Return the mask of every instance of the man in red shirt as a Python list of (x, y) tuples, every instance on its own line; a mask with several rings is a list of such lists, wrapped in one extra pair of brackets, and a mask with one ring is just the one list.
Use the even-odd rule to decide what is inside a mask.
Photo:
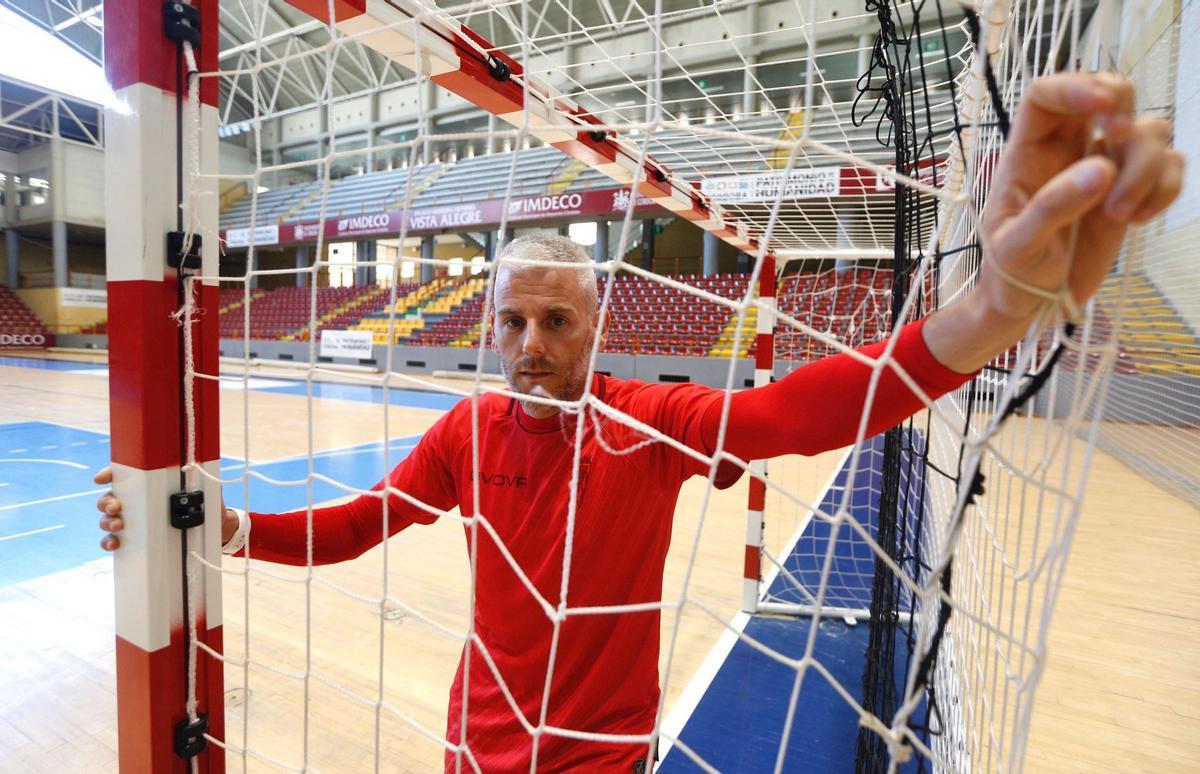
[[(492, 339), (511, 391), (486, 394), (453, 407), (373, 492), (345, 504), (312, 510), (314, 564), (350, 560), (411, 524), (428, 524), (456, 506), (476, 528), (474, 638), (464, 652), (448, 703), (446, 769), (494, 771), (644, 770), (658, 703), (659, 604), (672, 518), (682, 481), (707, 473), (717, 448), (726, 393), (702, 386), (648, 384), (588, 374), (591, 351), (604, 334), (598, 323), (596, 280), (586, 253), (565, 237), (520, 238), (506, 247), (495, 275)], [(993, 185), (984, 232), (990, 251), (974, 288), (960, 301), (900, 330), (891, 357), (931, 400), (954, 388), (1020, 338), (1047, 303), (1080, 304), (1090, 297), (1110, 268), (1129, 222), (1143, 222), (1167, 207), (1180, 189), (1182, 159), (1168, 147), (1169, 127), (1157, 119), (1132, 120), (1130, 85), (1113, 76), (1073, 74), (1037, 81), (1026, 95)], [(886, 345), (876, 344), (807, 365), (778, 382), (730, 396), (722, 449), (743, 460), (819, 452), (848, 445), (857, 439), (873, 370)], [(307, 513), (243, 514), (228, 510), (223, 527), (227, 550), (262, 560), (301, 565), (307, 562)], [(923, 408), (924, 403), (891, 368), (883, 368), (871, 402), (865, 436), (877, 434)], [(102, 529), (115, 534), (123, 527), (119, 502), (109, 494), (101, 499)], [(728, 487), (742, 470), (726, 460), (715, 471), (715, 486)], [(1102, 130), (1101, 154), (1084, 155), (1093, 124)], [(505, 259), (548, 261), (554, 266), (521, 266)], [(1067, 251), (1071, 225), (1078, 224), (1074, 254)], [(109, 551), (120, 545), (112, 533), (101, 543)]]

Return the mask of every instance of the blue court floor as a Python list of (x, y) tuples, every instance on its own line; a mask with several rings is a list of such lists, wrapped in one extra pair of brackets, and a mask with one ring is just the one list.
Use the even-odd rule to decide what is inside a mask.
[[(797, 681), (797, 670), (738, 639), (723, 657), (713, 675), (700, 674), (696, 679), (709, 681), (678, 735), (681, 742), (709, 765), (721, 772), (774, 772), (783, 743), (787, 715)], [(810, 667), (799, 686), (793, 721), (783, 758), (783, 771), (838, 774), (853, 771), (859, 718), (825, 676)], [(812, 655), (858, 703), (862, 695), (862, 680), (869, 635), (868, 622), (848, 623), (840, 619), (823, 619), (819, 624)], [(825, 513), (833, 513), (850, 487), (847, 508), (862, 523), (875, 524), (870, 515), (877, 512), (883, 453), (882, 436), (866, 440), (855, 477), (851, 480), (848, 456), (818, 505)], [(814, 519), (783, 563), (794, 576), (793, 580), (780, 573), (768, 587), (768, 598), (802, 603), (806, 598), (796, 589), (796, 581), (815, 591), (820, 580), (820, 567), (812, 557), (823, 557), (832, 533), (827, 523)], [(814, 620), (806, 617), (744, 616), (742, 633), (775, 652), (793, 659), (803, 657)], [(871, 577), (863, 572), (863, 556), (870, 556), (870, 549), (846, 527), (837, 537), (831, 579), (859, 587), (855, 596), (862, 607), (869, 606)], [(906, 470), (902, 477), (901, 512), (911, 519), (916, 515), (924, 482), (916, 472)], [(665, 774), (703, 771), (680, 747), (670, 747), (657, 770)], [(897, 636), (897, 685), (903, 685), (903, 670), (907, 655), (905, 639)], [(922, 436), (913, 432), (913, 445), (919, 452)], [(899, 768), (901, 772), (917, 771), (915, 762)]]
[[(107, 490), (92, 483), (93, 474), (109, 463), (109, 440), (108, 435), (42, 422), (0, 425), (0, 586), (65, 570), (104, 556), (99, 546), (97, 499)], [(367, 489), (382, 478), (385, 470), (405, 458), (420, 436), (392, 439), (386, 464), (382, 443), (365, 444), (314, 454), (313, 470), (355, 488)], [(306, 455), (254, 464), (253, 471), (278, 481), (296, 482), (288, 485), (275, 485), (251, 477), (249, 485), (249, 506), (257, 511), (278, 512), (304, 507), (310, 496), (305, 482), (310, 469)], [(312, 502), (323, 502), (347, 495), (346, 491), (320, 481), (312, 481)], [(237, 483), (225, 486), (226, 503), (233, 507), (247, 507), (246, 487)], [(222, 477), (228, 480), (242, 476), (245, 464), (239, 459), (222, 458)]]
[[(109, 438), (106, 434), (40, 421), (0, 425), (0, 587), (68, 569), (105, 556), (99, 547), (98, 513), (94, 503), (106, 489), (92, 483), (95, 473), (110, 463)], [(225, 485), (225, 501), (232, 507), (249, 507), (274, 513), (302, 507), (311, 499), (306, 483), (310, 469), (306, 454), (253, 464), (253, 471), (286, 484), (277, 486), (251, 477), (248, 486), (238, 482)], [(420, 436), (391, 439), (386, 455), (381, 441), (315, 453), (313, 471), (355, 488), (367, 489), (408, 454)], [(384, 390), (366, 385), (313, 383), (314, 398), (383, 404)], [(457, 396), (420, 390), (390, 389), (387, 400), (392, 405), (447, 410), (460, 400)], [(0, 366), (108, 375), (104, 365), (2, 356)], [(309, 387), (304, 381), (251, 378), (249, 385), (251, 390), (304, 396)], [(322, 502), (347, 495), (346, 491), (320, 481), (312, 481), (311, 502)], [(227, 456), (221, 459), (221, 478), (231, 480), (243, 476), (245, 461)], [(241, 385), (232, 381), (223, 386), (236, 389)]]

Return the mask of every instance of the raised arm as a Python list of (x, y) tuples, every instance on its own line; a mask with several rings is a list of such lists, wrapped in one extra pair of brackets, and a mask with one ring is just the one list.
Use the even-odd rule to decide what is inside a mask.
[[(1134, 92), (1128, 81), (1113, 75), (1074, 73), (1035, 80), (1022, 101), (989, 194), (982, 230), (986, 250), (977, 284), (959, 301), (904, 329), (894, 350), (895, 361), (934, 399), (963, 383), (977, 370), (1018, 341), (1038, 314), (1057, 305), (1073, 313), (1093, 295), (1111, 268), (1130, 223), (1144, 223), (1163, 211), (1179, 194), (1184, 159), (1169, 146), (1171, 127), (1162, 118), (1133, 118)], [(810, 454), (847, 445), (857, 438), (872, 370), (844, 353), (806, 366), (777, 383), (732, 396), (725, 448), (747, 460), (792, 453)], [(889, 367), (881, 375), (864, 436), (874, 435), (920, 410), (924, 404)], [(704, 413), (702, 438), (711, 450), (716, 444), (721, 408), (717, 402)], [(881, 343), (860, 350), (873, 359), (884, 351)]]
[(933, 314), (923, 333), (935, 358), (949, 368), (963, 372), (975, 371), (1019, 340), (1041, 308), (1057, 305), (1072, 313), (1093, 295), (1110, 270), (1131, 223), (1145, 223), (1166, 209), (1179, 193), (1183, 177), (1183, 156), (1170, 147), (1171, 125), (1163, 118), (1134, 116), (1135, 96), (1131, 83), (1115, 75), (1100, 73), (1069, 73), (1033, 81), (1022, 100), (990, 188), (982, 222), (985, 256), (977, 284), (961, 301)]
[[(762, 459), (788, 454), (812, 454), (849, 445), (857, 439), (873, 373), (872, 368), (853, 356), (844, 353), (809, 363), (773, 384), (737, 393), (731, 397), (724, 449), (744, 459)], [(972, 376), (951, 371), (934, 358), (922, 335), (928, 321), (919, 321), (903, 328), (892, 354), (896, 364), (911, 376), (931, 400), (965, 383)], [(881, 370), (863, 438), (875, 435), (921, 410), (924, 404), (891, 367)], [(702, 439), (710, 451), (716, 446), (723, 402), (718, 400), (709, 406), (702, 421)], [(861, 354), (875, 360), (884, 353), (885, 341), (858, 349)]]

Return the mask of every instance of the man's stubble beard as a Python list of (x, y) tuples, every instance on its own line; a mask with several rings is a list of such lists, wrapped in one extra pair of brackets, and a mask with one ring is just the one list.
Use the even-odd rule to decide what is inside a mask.
[[(553, 365), (544, 360), (522, 357), (511, 366), (501, 358), (500, 363), (501, 372), (511, 390), (520, 394), (530, 394), (538, 397), (569, 401), (577, 400), (583, 393), (590, 361), (595, 334), (589, 336), (585, 346), (581, 348), (579, 355), (564, 378), (563, 384), (556, 394), (552, 394), (540, 385), (536, 385), (527, 393), (522, 392), (515, 382), (514, 373), (523, 370), (558, 370), (553, 368), (544, 368), (546, 364)], [(527, 415), (533, 418), (545, 418), (553, 415), (559, 411), (558, 407), (518, 399)]]

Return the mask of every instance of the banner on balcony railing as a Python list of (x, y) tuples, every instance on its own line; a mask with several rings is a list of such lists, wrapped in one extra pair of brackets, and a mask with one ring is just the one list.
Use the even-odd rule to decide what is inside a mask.
[(796, 169), (787, 174), (779, 172), (709, 178), (702, 179), (701, 190), (714, 201), (720, 203), (770, 202), (778, 198), (785, 200), (834, 197), (840, 194), (842, 169), (838, 167)]
[[(220, 234), (226, 248), (246, 247), (252, 239), (255, 245), (310, 243), (320, 239), (331, 240), (410, 235), (484, 230), (506, 224), (598, 218), (608, 219), (620, 216), (629, 206), (631, 194), (629, 188), (608, 188), (513, 197), (506, 202), (503, 197), (373, 213), (340, 213), (321, 222), (267, 225), (226, 229)], [(837, 197), (893, 192), (894, 180), (882, 171), (890, 167), (846, 166), (796, 169), (787, 175), (782, 171), (749, 175), (708, 178), (702, 181), (702, 191), (716, 203), (734, 204), (773, 201), (781, 196), (785, 200), (829, 200)], [(929, 184), (941, 184), (933, 169), (944, 164), (944, 159), (921, 159), (917, 178)], [(670, 214), (649, 198), (639, 195), (634, 206), (637, 212), (658, 217)]]
[(0, 328), (0, 350), (15, 349), (44, 349), (55, 345), (54, 334), (44, 333), (14, 332)]
[[(402, 230), (413, 235), (451, 231), (463, 231), (497, 226), (502, 222), (513, 223), (552, 219), (613, 216), (624, 212), (629, 203), (629, 189), (604, 189), (511, 198), (506, 207), (502, 198), (375, 213), (348, 214), (318, 222), (260, 227), (254, 230), (254, 243), (260, 245), (312, 242), (323, 236), (327, 240), (398, 235)], [(221, 233), (226, 248), (246, 247), (250, 242), (250, 228), (232, 228)], [(650, 198), (639, 196), (634, 208), (640, 211), (660, 210)]]

